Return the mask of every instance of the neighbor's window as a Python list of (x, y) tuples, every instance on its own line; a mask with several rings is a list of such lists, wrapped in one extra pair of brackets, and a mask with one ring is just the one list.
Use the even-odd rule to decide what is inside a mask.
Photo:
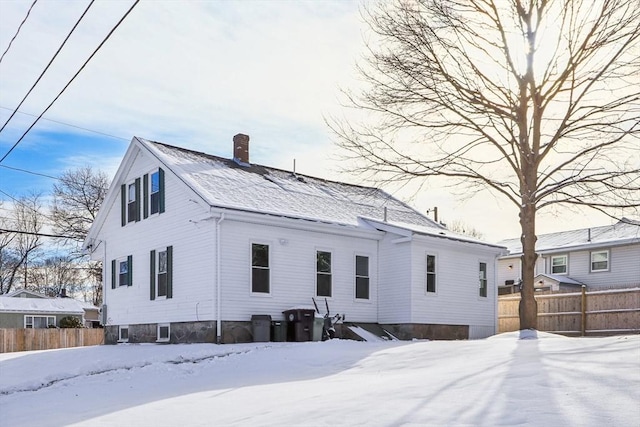
[(567, 274), (567, 255), (562, 255), (558, 256), (551, 256), (551, 274)]
[(54, 316), (25, 316), (24, 323), (24, 328), (35, 329), (44, 329), (50, 327), (55, 327), (56, 322)]
[(427, 255), (427, 260), (426, 279), (427, 283), (426, 287), (426, 291), (432, 293), (436, 293), (436, 259), (435, 255)]
[(159, 170), (151, 174), (150, 185), (150, 213), (153, 214), (160, 212), (160, 175)]
[(316, 294), (318, 296), (331, 297), (332, 291), (331, 262), (331, 253), (324, 251), (317, 251), (317, 255)]
[(369, 257), (365, 256), (355, 256), (355, 281), (356, 285), (355, 292), (355, 297), (358, 299), (369, 299)]
[(119, 286), (127, 286), (130, 284), (129, 275), (129, 264), (128, 260), (121, 260), (123, 261), (118, 261), (119, 267)]
[(170, 340), (170, 325), (168, 324), (158, 324), (157, 335), (157, 341), (160, 342), (166, 342)]
[(480, 261), (479, 266), (479, 294), (482, 298), (487, 296), (487, 264)]
[(118, 342), (128, 342), (129, 338), (129, 330), (128, 326), (119, 326), (119, 333)]
[(602, 251), (591, 252), (591, 272), (608, 271), (609, 269), (609, 250)]
[(257, 244), (253, 243), (251, 251), (252, 251), (252, 280), (251, 291), (254, 293), (270, 293), (270, 281), (269, 258), (269, 245), (263, 244)]
[(133, 183), (128, 186), (127, 210), (128, 214), (128, 222), (132, 222), (137, 220), (137, 192), (136, 185), (137, 184)]

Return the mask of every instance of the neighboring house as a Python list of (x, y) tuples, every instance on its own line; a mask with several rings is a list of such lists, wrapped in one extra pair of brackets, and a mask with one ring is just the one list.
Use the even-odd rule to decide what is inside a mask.
[(58, 326), (61, 318), (69, 316), (78, 318), (85, 327), (99, 327), (99, 308), (87, 303), (70, 298), (51, 298), (36, 292), (20, 289), (0, 297), (0, 328), (42, 328)]
[(379, 324), (400, 338), (474, 338), (490, 336), (496, 332), (497, 293), (494, 270), (497, 257), (505, 248), (453, 233), (379, 189), (324, 180), (249, 163), (249, 137), (241, 134), (234, 136), (234, 159), (227, 159), (134, 137), (84, 244), (94, 260), (103, 260), (105, 342), (237, 342), (251, 340), (251, 315), (270, 315), (273, 320), (283, 320), (283, 311), (292, 307), (309, 306), (315, 297), (324, 310), (325, 298), (332, 312), (344, 314), (349, 322)]
[[(604, 226), (540, 235), (536, 243), (537, 259), (535, 272), (536, 276), (534, 283), (537, 288), (554, 290), (579, 289), (583, 283), (589, 290), (640, 286), (640, 221), (624, 218), (614, 225)], [(508, 247), (509, 254), (501, 257), (498, 263), (498, 282), (501, 294), (516, 290), (521, 276), (521, 263), (522, 247), (519, 239), (510, 239), (497, 243)]]

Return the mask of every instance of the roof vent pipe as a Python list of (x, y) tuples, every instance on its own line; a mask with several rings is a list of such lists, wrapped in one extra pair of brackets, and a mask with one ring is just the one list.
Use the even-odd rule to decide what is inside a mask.
[(586, 241), (591, 242), (591, 230), (592, 229), (588, 228), (588, 240)]
[(387, 222), (387, 208), (388, 207), (384, 206), (384, 222)]
[(233, 155), (235, 161), (241, 164), (249, 164), (249, 143), (250, 137), (247, 135), (239, 133), (233, 137), (234, 154)]

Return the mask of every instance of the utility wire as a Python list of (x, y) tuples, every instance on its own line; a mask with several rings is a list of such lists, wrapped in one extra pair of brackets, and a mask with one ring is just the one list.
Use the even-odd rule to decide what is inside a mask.
[(56, 235), (44, 233), (32, 232), (16, 230), (12, 230), (1, 228), (0, 229), (0, 234), (5, 233), (14, 233), (21, 234), (32, 235), (40, 237), (64, 238), (67, 239), (75, 239), (73, 238), (68, 236), (60, 235)]
[(66, 37), (55, 53), (46, 66), (37, 79), (12, 113), (4, 124), (0, 129), (0, 133), (4, 130), (7, 125), (14, 116), (25, 101), (40, 81), (62, 49), (79, 24), (85, 16), (93, 4), (95, 0), (91, 0), (89, 4)]
[(47, 107), (36, 119), (31, 125), (0, 160), (0, 163), (5, 160), (7, 156), (11, 153), (24, 138), (27, 134), (36, 124), (39, 120), (49, 109), (75, 79), (106, 42), (124, 20), (140, 1), (141, 0), (136, 0), (134, 3), (118, 22), (111, 30), (100, 44), (94, 51), (70, 80), (54, 99)]
[(9, 166), (1, 164), (0, 163), (0, 167), (12, 170), (26, 173), (30, 174), (44, 177), (57, 180), (61, 180), (61, 178), (50, 175), (45, 174), (31, 171), (24, 169)]
[(9, 50), (14, 40), (15, 40), (19, 33), (23, 25), (26, 21), (33, 7), (34, 7), (38, 0), (34, 0), (27, 12), (27, 13), (23, 20), (19, 26), (15, 34), (10, 41), (8, 46), (0, 58), (0, 63), (1, 63), (4, 57)]
[[(94, 130), (79, 126), (64, 122), (46, 118), (40, 118), (43, 120), (63, 125), (78, 129), (89, 132), (117, 139), (125, 141), (130, 141), (130, 139), (117, 136), (103, 132)], [(37, 117), (37, 115), (29, 113), (22, 111), (17, 111), (18, 113), (34, 117)], [(0, 105), (0, 109), (8, 110), (11, 111), (11, 108), (5, 107)]]

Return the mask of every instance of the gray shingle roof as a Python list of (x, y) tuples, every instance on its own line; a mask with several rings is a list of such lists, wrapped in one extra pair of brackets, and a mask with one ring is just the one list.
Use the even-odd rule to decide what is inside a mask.
[[(610, 245), (640, 243), (640, 221), (624, 218), (613, 225), (594, 227), (553, 233), (538, 235), (538, 239), (536, 243), (536, 252), (547, 252), (567, 250), (572, 248), (612, 246)], [(511, 255), (522, 253), (522, 246), (519, 238), (503, 240), (497, 244), (507, 247)]]

